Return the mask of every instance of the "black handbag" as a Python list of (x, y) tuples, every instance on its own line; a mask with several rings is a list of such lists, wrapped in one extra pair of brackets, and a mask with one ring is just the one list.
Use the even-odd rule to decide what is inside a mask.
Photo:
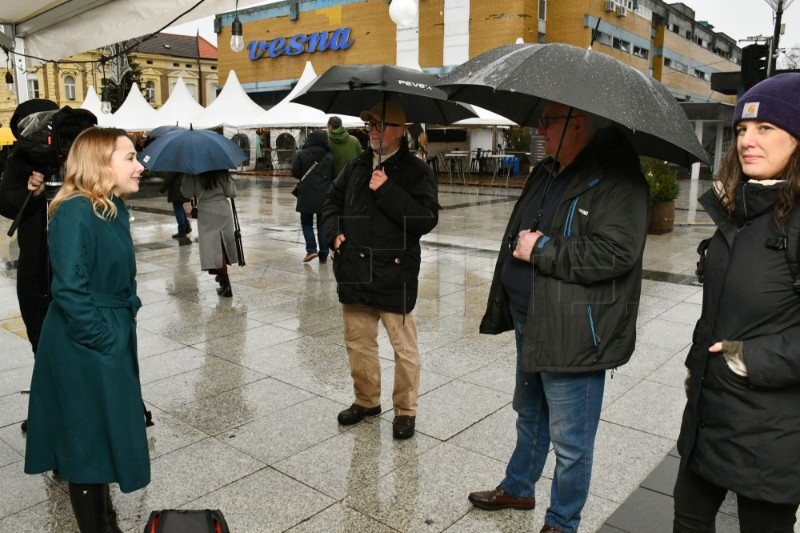
[(303, 181), (314, 169), (317, 165), (319, 163), (315, 161), (311, 166), (304, 174), (291, 192), (296, 198), (299, 194), (300, 185), (302, 185)]
[(223, 515), (220, 510), (161, 510), (151, 512), (148, 522), (143, 533), (231, 533)]

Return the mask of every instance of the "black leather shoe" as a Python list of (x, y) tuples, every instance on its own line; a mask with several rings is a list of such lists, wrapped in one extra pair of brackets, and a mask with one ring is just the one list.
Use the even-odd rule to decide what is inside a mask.
[(395, 417), (393, 423), (393, 438), (400, 440), (411, 438), (415, 432), (415, 416), (409, 416), (401, 415)]
[(540, 529), (540, 533), (563, 533), (562, 530), (558, 530), (553, 528), (553, 527), (546, 524), (545, 524), (541, 530)]
[(27, 432), (27, 430), (28, 422), (26, 418), (21, 424), (21, 431), (25, 433)]
[(468, 499), (474, 506), (482, 509), (492, 511), (504, 509), (509, 509), (530, 510), (535, 508), (535, 497), (525, 498), (517, 498), (505, 492), (498, 486), (495, 490), (470, 493)]
[(348, 408), (340, 412), (337, 417), (339, 424), (347, 426), (348, 425), (353, 425), (363, 420), (367, 416), (378, 416), (381, 412), (381, 405), (369, 409), (354, 403)]
[(172, 238), (175, 239), (182, 239), (187, 238), (187, 234), (181, 231), (180, 231), (177, 233), (172, 235)]

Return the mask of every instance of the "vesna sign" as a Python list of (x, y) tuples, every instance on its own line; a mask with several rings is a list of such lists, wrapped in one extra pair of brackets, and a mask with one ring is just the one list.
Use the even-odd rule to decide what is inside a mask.
[(307, 34), (298, 34), (287, 38), (279, 37), (270, 41), (254, 40), (247, 45), (250, 60), (257, 60), (263, 57), (275, 58), (283, 55), (294, 56), (306, 53), (313, 53), (327, 50), (336, 51), (345, 50), (353, 44), (350, 28), (340, 28), (330, 32), (324, 31)]

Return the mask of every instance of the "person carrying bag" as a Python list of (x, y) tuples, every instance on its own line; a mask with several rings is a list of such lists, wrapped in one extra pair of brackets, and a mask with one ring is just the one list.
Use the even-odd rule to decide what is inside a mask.
[[(321, 232), (323, 221), (321, 212), (325, 197), (333, 179), (333, 169), (334, 157), (329, 145), (326, 131), (319, 130), (311, 133), (307, 139), (301, 151), (296, 155), (292, 168), (292, 175), (300, 181), (292, 192), (297, 198), (296, 211), (300, 213), (301, 225), (307, 254), (303, 261), (308, 262), (318, 257), (320, 262), (325, 263), (329, 254), (328, 246)], [(317, 218), (317, 236), (315, 236), (313, 225), (313, 220), (315, 213)], [(317, 237), (319, 241), (319, 249), (317, 245)]]

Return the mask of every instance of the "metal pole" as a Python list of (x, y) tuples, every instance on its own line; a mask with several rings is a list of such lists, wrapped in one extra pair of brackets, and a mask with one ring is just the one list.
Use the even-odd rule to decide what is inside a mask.
[(779, 42), (784, 0), (778, 0), (775, 13), (775, 21), (774, 32), (771, 44), (771, 51), (767, 77), (770, 77), (776, 73), (776, 62), (779, 49)]

